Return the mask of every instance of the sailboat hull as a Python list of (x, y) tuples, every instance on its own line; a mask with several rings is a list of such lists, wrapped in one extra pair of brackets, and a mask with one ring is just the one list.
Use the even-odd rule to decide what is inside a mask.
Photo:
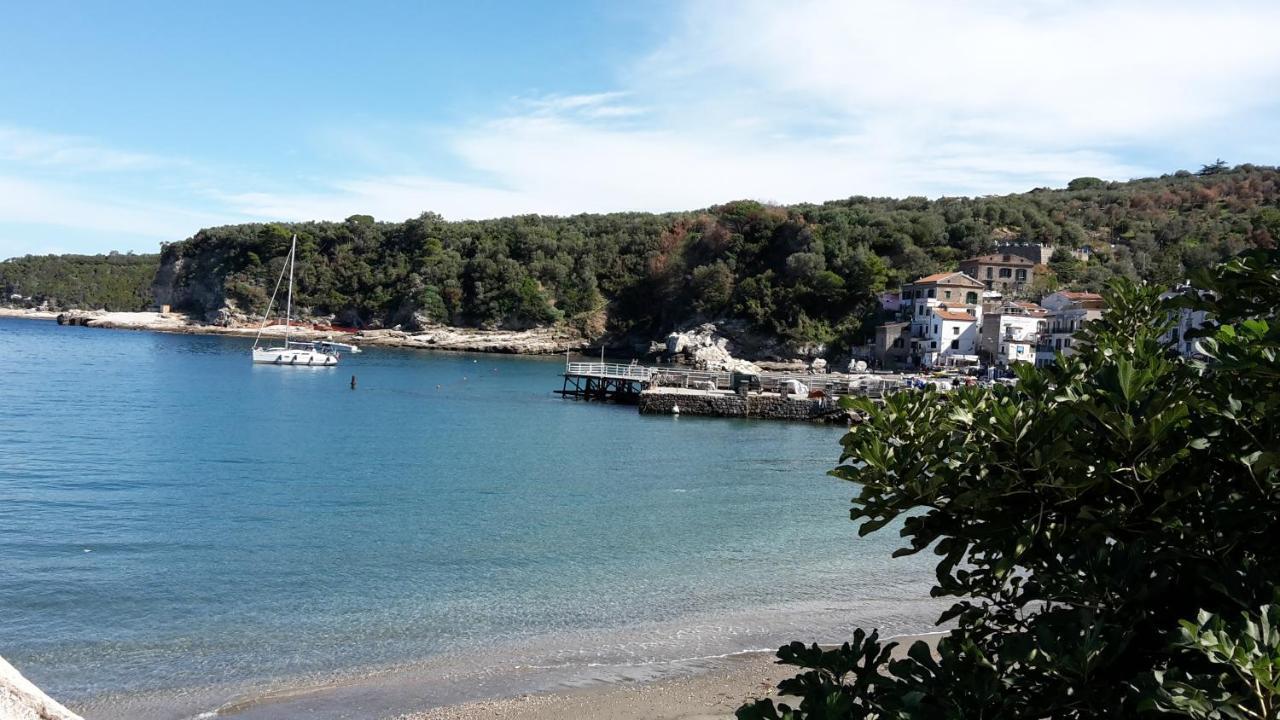
[(253, 363), (258, 364), (267, 364), (289, 366), (334, 366), (338, 364), (338, 356), (308, 349), (288, 348), (253, 349)]

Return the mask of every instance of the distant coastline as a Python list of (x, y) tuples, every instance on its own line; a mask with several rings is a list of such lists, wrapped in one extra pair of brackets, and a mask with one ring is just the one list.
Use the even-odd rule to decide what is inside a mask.
[[(352, 332), (294, 326), (290, 333), (296, 337), (309, 340), (334, 340), (372, 347), (391, 347), (459, 352), (477, 352), (530, 355), (544, 355), (583, 351), (589, 347), (589, 341), (574, 330), (552, 327), (543, 327), (526, 330), (486, 330), (440, 326), (416, 332), (383, 329)], [(181, 313), (88, 311), (76, 310), (62, 312), (46, 310), (0, 307), (0, 317), (57, 321), (60, 316), (69, 324), (95, 328), (152, 331), (156, 332), (254, 337), (260, 328), (252, 326), (221, 326), (198, 322)], [(281, 324), (261, 328), (262, 336), (283, 337), (287, 328)]]

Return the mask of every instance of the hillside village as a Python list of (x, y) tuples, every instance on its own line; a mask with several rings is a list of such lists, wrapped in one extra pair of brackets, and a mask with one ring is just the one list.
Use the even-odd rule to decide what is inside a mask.
[[(874, 338), (854, 352), (855, 358), (881, 369), (989, 367), (1005, 369), (1020, 361), (1038, 366), (1052, 363), (1058, 352), (1071, 356), (1079, 332), (1089, 323), (1101, 317), (1106, 304), (1103, 296), (1092, 292), (1058, 291), (1041, 296), (1037, 303), (1025, 299), (1033, 286), (1033, 279), (1046, 271), (1046, 265), (1056, 248), (1043, 244), (1010, 244), (997, 247), (997, 252), (960, 261), (959, 270), (932, 274), (903, 285), (899, 293), (886, 293), (881, 299), (882, 311), (893, 319), (876, 326)], [(1197, 352), (1193, 342), (1185, 339), (1186, 333), (1204, 322), (1202, 314), (1185, 310), (1165, 339), (1187, 357)], [(1086, 251), (1075, 251), (1082, 260), (1087, 258)], [(1165, 297), (1182, 291), (1174, 288)]]

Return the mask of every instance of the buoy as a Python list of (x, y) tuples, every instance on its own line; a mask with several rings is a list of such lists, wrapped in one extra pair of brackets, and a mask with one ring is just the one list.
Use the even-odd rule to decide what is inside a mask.
[(357, 386), (357, 379), (355, 375), (352, 375), (350, 382), (350, 389), (355, 390)]
[(673, 415), (679, 415), (680, 413), (680, 409), (678, 405), (679, 404), (674, 404), (671, 411)]

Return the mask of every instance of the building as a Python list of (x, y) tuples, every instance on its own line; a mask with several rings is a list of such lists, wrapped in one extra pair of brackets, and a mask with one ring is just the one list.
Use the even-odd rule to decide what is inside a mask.
[(901, 309), (902, 304), (900, 292), (885, 292), (880, 294), (879, 299), (881, 309), (886, 312), (897, 314)]
[[(1019, 256), (1029, 260), (1034, 264), (1042, 264), (1047, 265), (1057, 247), (1051, 244), (1035, 243), (1001, 243), (996, 246), (996, 254), (1006, 254)], [(1064, 248), (1080, 261), (1088, 261), (1092, 250), (1088, 245), (1080, 248)]]
[(1037, 366), (1052, 364), (1058, 351), (1069, 357), (1080, 340), (1075, 335), (1089, 323), (1100, 318), (1105, 308), (1105, 302), (1101, 296), (1093, 293), (1059, 292), (1045, 297), (1041, 302), (1041, 306), (1048, 310), (1046, 317), (1046, 329), (1041, 333), (1036, 350), (1036, 362)]
[(915, 325), (924, 325), (931, 321), (927, 318), (932, 310), (939, 307), (951, 310), (966, 310), (975, 315), (981, 315), (983, 286), (981, 282), (961, 272), (943, 272), (924, 277), (903, 286), (901, 293), (901, 306), (904, 319), (908, 319)]
[(1086, 292), (1060, 291), (1046, 296), (1040, 301), (1040, 306), (1051, 312), (1055, 312), (1065, 309), (1075, 303), (1081, 303), (1095, 309), (1101, 310), (1105, 305), (1102, 296), (1096, 293)]
[(970, 312), (934, 308), (930, 314), (929, 322), (918, 337), (913, 331), (911, 340), (913, 356), (917, 359), (917, 364), (926, 367), (935, 367), (955, 365), (978, 364), (977, 350), (980, 317)]
[[(1188, 333), (1202, 328), (1209, 320), (1209, 315), (1206, 311), (1187, 308), (1178, 308), (1173, 319), (1174, 323), (1173, 327), (1160, 338), (1163, 342), (1173, 348), (1184, 357), (1202, 359), (1206, 357), (1200, 347), (1196, 338), (1187, 338)], [(1188, 285), (1181, 285), (1159, 296), (1162, 301), (1170, 300), (1193, 292), (1192, 288)]]
[(976, 324), (981, 322), (983, 284), (960, 271), (938, 273), (921, 278), (902, 287), (902, 320), (910, 321), (910, 359), (913, 366), (933, 366), (941, 364), (943, 359), (956, 355), (974, 355), (977, 348), (970, 348), (965, 352), (955, 352), (951, 346), (957, 320), (943, 329), (943, 321), (934, 313), (941, 311), (964, 316), (973, 325), (971, 329), (976, 336)]
[(961, 261), (959, 270), (983, 283), (986, 289), (1002, 291), (1002, 293), (1015, 292), (1025, 289), (1033, 279), (1032, 269), (1038, 264), (1016, 254), (1003, 253), (979, 256)]
[(909, 364), (911, 352), (910, 333), (911, 323), (905, 320), (882, 324), (876, 327), (874, 341), (869, 353), (870, 359), (876, 367), (885, 368), (895, 368), (904, 367)]
[(1017, 362), (1035, 363), (1037, 340), (1047, 328), (1047, 310), (1033, 303), (1021, 302), (1010, 302), (984, 312), (979, 341), (978, 355), (984, 364), (1005, 368)]
[[(870, 355), (884, 367), (893, 365), (934, 365), (938, 358), (976, 354), (977, 323), (981, 321), (983, 284), (960, 271), (933, 274), (904, 285), (900, 293), (899, 320), (878, 326)], [(937, 311), (963, 316), (964, 320), (936, 316)], [(957, 323), (969, 322), (971, 327), (956, 332)], [(961, 340), (955, 349), (951, 347), (952, 340)]]

